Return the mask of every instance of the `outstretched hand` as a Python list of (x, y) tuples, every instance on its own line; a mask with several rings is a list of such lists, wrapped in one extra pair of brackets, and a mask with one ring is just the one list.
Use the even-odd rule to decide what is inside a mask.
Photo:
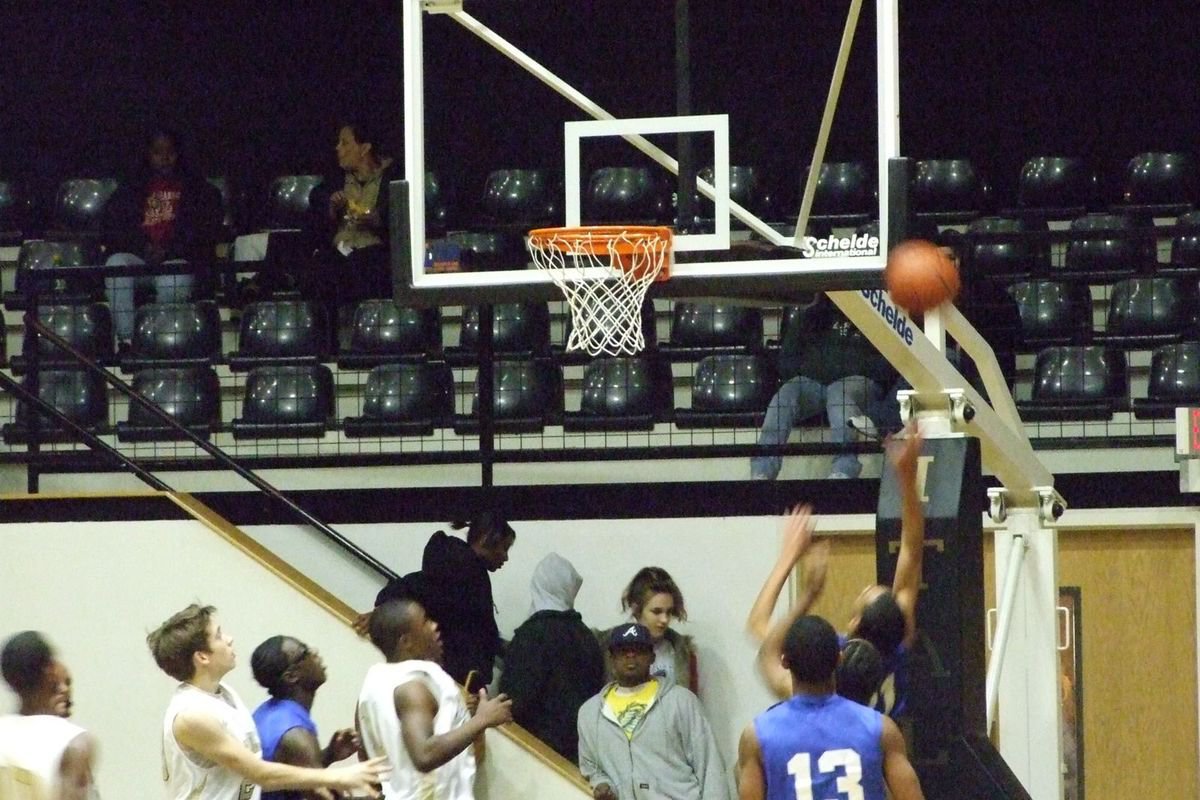
[(783, 538), (779, 561), (793, 566), (803, 558), (812, 545), (815, 522), (810, 504), (796, 504), (784, 519), (784, 527)]
[(359, 613), (352, 624), (353, 630), (361, 637), (367, 637), (369, 632), (369, 627), (372, 611)]
[(915, 481), (918, 460), (923, 440), (915, 423), (911, 422), (904, 428), (904, 438), (889, 436), (885, 443), (885, 447), (888, 459), (902, 480), (910, 484)]
[(329, 772), (337, 773), (335, 788), (344, 794), (355, 797), (366, 797), (377, 798), (381, 796), (379, 785), (384, 777), (389, 773), (391, 767), (383, 756), (344, 767), (329, 768)]
[(824, 588), (828, 571), (830, 552), (830, 544), (828, 540), (821, 540), (812, 545), (805, 557), (802, 572), (802, 587), (805, 592), (813, 596), (820, 595)]

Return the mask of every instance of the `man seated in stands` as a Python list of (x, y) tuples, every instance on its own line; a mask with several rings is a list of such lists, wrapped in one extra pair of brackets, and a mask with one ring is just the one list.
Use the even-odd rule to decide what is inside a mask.
[[(160, 128), (148, 140), (144, 163), (132, 180), (122, 182), (105, 207), (104, 228), (104, 246), (110, 255), (105, 263), (109, 266), (178, 264), (189, 263), (209, 276), (222, 223), (221, 197), (218, 190), (190, 169), (183, 153), (179, 134)], [(144, 286), (153, 290), (155, 302), (177, 302), (191, 299), (196, 289), (196, 272), (141, 277), (131, 275), (106, 278), (106, 293), (113, 315), (118, 341), (127, 342), (133, 334), (135, 309), (134, 300), (135, 289)]]
[[(857, 437), (878, 438), (878, 424), (874, 417), (879, 415), (889, 389), (896, 383), (898, 377), (889, 363), (856, 327), (833, 304), (824, 293), (818, 293), (813, 302), (802, 309), (800, 320), (784, 329), (778, 369), (783, 383), (770, 401), (758, 440), (759, 445), (777, 447), (786, 443), (794, 427), (799, 423), (825, 415), (830, 425), (830, 439), (837, 444), (849, 443)], [(751, 463), (751, 478), (773, 480), (779, 475), (783, 459), (778, 452), (754, 457)], [(829, 478), (857, 478), (862, 469), (857, 454), (843, 451), (835, 457)]]
[(592, 787), (595, 800), (631, 800), (638, 797), (670, 797), (679, 800), (728, 800), (730, 793), (727, 775), (710, 726), (694, 693), (680, 685), (652, 678), (650, 672), (655, 656), (653, 639), (646, 626), (630, 622), (612, 630), (609, 646), (615, 680), (581, 706), (578, 717), (579, 761), (581, 771)]
[(266, 761), (261, 756), (261, 745), (252, 716), (235, 692), (221, 681), (237, 664), (232, 638), (222, 631), (212, 607), (193, 604), (172, 616), (146, 638), (158, 667), (179, 682), (169, 703), (161, 730), (163, 774), (168, 799), (240, 800), (259, 797), (257, 786), (269, 791), (288, 789), (316, 792), (318, 796), (329, 796), (325, 790), (379, 797), (374, 787), (388, 770), (384, 759), (375, 759), (350, 766), (316, 769)]
[(482, 747), (482, 736), (487, 729), (512, 721), (511, 703), (504, 694), (489, 700), (485, 689), (466, 701), (458, 684), (438, 665), (443, 650), (437, 624), (427, 616), (419, 602), (392, 599), (373, 611), (369, 623), (370, 639), (386, 658), (386, 663), (373, 665), (366, 675), (358, 701), (356, 723), (366, 755), (387, 758), (394, 768), (383, 783), (385, 800), (416, 800), (420, 798), (450, 798), (468, 800), (473, 797), (477, 747)]
[[(253, 716), (263, 750), (263, 757), (270, 761), (304, 767), (321, 768), (350, 757), (358, 751), (357, 733), (351, 728), (336, 730), (324, 750), (319, 744), (316, 726), (310, 714), (317, 690), (326, 682), (325, 664), (317, 652), (295, 638), (284, 636), (273, 636), (259, 645), (251, 656), (251, 669), (256, 680), (271, 696), (254, 711)], [(293, 791), (265, 792), (261, 800), (301, 800), (303, 794)]]
[[(82, 728), (67, 721), (71, 708), (69, 673), (42, 635), (33, 631), (25, 631), (10, 638), (0, 652), (0, 674), (20, 699), (18, 714), (0, 715), (0, 765), (21, 785), (12, 787), (20, 797), (23, 787), (30, 792), (29, 797), (68, 800), (87, 800), (92, 790), (95, 747), (91, 736)], [(5, 790), (4, 774), (0, 772), (0, 794)]]

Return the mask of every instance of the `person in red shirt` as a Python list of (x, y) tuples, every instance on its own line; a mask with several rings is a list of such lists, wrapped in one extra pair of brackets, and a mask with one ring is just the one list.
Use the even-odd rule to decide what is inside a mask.
[(140, 285), (152, 290), (155, 302), (177, 302), (192, 299), (198, 274), (205, 274), (214, 257), (222, 217), (220, 194), (216, 188), (190, 170), (182, 155), (179, 134), (159, 128), (149, 138), (140, 174), (120, 185), (105, 209), (104, 244), (109, 256), (105, 263), (110, 266), (152, 265), (188, 263), (197, 268), (189, 274), (106, 277), (106, 293), (112, 310), (118, 339), (123, 342), (131, 339), (134, 322), (134, 292)]

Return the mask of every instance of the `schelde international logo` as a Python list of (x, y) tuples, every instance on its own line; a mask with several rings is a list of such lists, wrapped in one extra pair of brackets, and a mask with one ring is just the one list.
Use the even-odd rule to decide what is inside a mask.
[(880, 241), (878, 236), (869, 234), (860, 234), (849, 236), (836, 236), (831, 234), (827, 237), (806, 236), (802, 241), (800, 250), (803, 256), (809, 258), (824, 258), (854, 256), (875, 256), (879, 254), (879, 247)]

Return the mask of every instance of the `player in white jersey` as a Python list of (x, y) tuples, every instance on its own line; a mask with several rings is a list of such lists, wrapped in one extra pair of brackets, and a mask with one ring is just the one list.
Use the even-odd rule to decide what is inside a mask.
[(332, 798), (331, 790), (357, 796), (379, 797), (375, 786), (388, 769), (384, 759), (375, 759), (351, 766), (322, 769), (304, 768), (262, 760), (259, 740), (251, 714), (234, 692), (220, 681), (237, 663), (232, 638), (222, 632), (212, 607), (193, 604), (172, 616), (146, 638), (158, 666), (180, 682), (169, 704), (163, 723), (163, 778), (169, 800), (258, 800), (262, 788), (303, 790), (323, 798)]
[(0, 674), (21, 699), (18, 714), (0, 715), (0, 798), (7, 800), (84, 800), (91, 790), (95, 745), (90, 735), (81, 727), (67, 721), (71, 707), (69, 673), (42, 636), (31, 630), (12, 636), (0, 652)]
[(512, 721), (511, 702), (505, 694), (489, 700), (484, 689), (479, 692), (473, 715), (458, 684), (440, 666), (442, 646), (436, 623), (428, 618), (422, 605), (410, 600), (391, 600), (376, 608), (369, 621), (369, 635), (388, 663), (374, 665), (367, 673), (358, 701), (356, 723), (362, 744), (368, 756), (387, 756), (393, 769), (383, 784), (385, 800), (472, 800), (476, 761), (472, 745), (487, 729)]

